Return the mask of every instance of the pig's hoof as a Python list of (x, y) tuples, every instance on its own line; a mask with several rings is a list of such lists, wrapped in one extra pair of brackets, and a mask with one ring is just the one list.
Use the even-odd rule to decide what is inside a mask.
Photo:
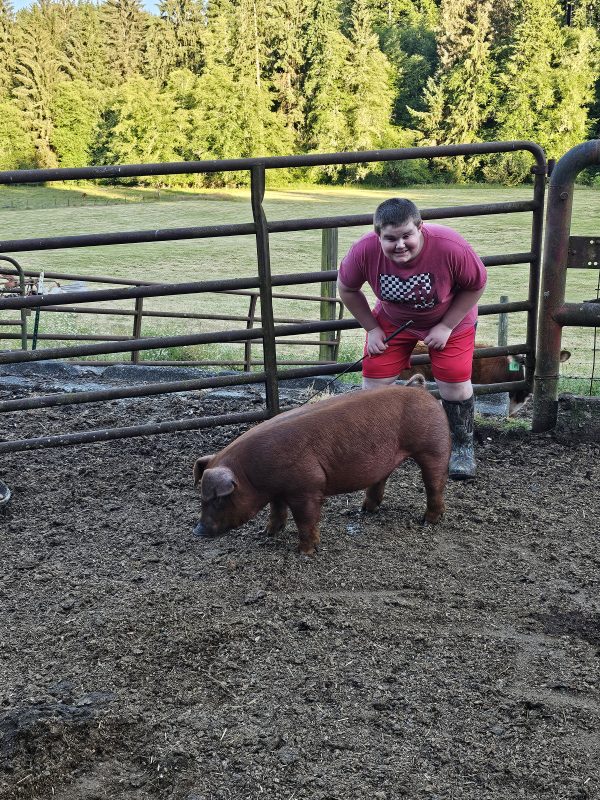
[(307, 561), (311, 560), (316, 554), (316, 548), (312, 547), (314, 548), (308, 549), (301, 549), (299, 552), (301, 559)]
[(261, 533), (265, 536), (269, 537), (273, 537), (283, 533), (284, 529), (285, 529), (285, 525), (280, 525), (276, 527), (272, 527), (267, 524)]
[(439, 517), (434, 520), (428, 519), (426, 515), (424, 515), (421, 520), (420, 523), (423, 527), (432, 527), (437, 524), (437, 523), (441, 517)]
[(365, 502), (362, 506), (361, 508), (361, 512), (364, 513), (375, 513), (379, 511), (380, 505), (378, 504), (369, 504)]

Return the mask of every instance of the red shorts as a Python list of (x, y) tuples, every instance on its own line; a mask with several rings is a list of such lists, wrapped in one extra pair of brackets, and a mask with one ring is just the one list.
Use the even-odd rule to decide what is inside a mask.
[[(465, 382), (471, 379), (472, 364), (475, 341), (475, 327), (473, 326), (457, 334), (451, 333), (444, 350), (429, 349), (432, 371), (436, 380), (449, 383)], [(388, 348), (382, 353), (372, 357), (365, 355), (362, 367), (362, 375), (367, 378), (386, 378), (395, 377), (410, 366), (409, 359), (418, 339), (410, 329), (405, 329), (388, 342)], [(377, 320), (387, 336), (399, 327), (382, 315)]]

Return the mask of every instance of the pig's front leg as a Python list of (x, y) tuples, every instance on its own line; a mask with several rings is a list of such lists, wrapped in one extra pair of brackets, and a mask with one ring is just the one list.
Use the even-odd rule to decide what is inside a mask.
[(373, 484), (367, 488), (361, 510), (368, 512), (373, 512), (377, 511), (382, 502), (388, 476), (377, 483)]
[(271, 536), (281, 533), (284, 529), (286, 524), (288, 513), (288, 507), (286, 503), (280, 499), (274, 499), (270, 504), (270, 514), (265, 528), (264, 533)]
[(289, 506), (298, 529), (300, 542), (299, 543), (299, 551), (302, 555), (313, 556), (315, 553), (320, 541), (319, 523), (323, 501), (323, 497), (316, 497), (312, 496), (308, 497), (299, 498), (289, 502)]

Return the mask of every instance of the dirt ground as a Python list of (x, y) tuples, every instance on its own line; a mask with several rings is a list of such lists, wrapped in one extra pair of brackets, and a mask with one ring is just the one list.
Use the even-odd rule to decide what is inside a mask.
[[(208, 544), (191, 535), (200, 507), (190, 476), (195, 457), (218, 449), (244, 430), (241, 426), (5, 455), (2, 476), (13, 489), (13, 502), (0, 513), (0, 797), (71, 800), (174, 798), (181, 800), (396, 800), (495, 800), (600, 798), (600, 562), (598, 517), (600, 445), (561, 445), (550, 436), (480, 422), (478, 429), (479, 478), (475, 484), (448, 486), (446, 516), (435, 529), (419, 526), (425, 498), (415, 464), (404, 464), (390, 481), (382, 509), (375, 515), (360, 515), (360, 494), (330, 498), (322, 515), (322, 545), (316, 559), (299, 558), (294, 524), (274, 541), (260, 534), (266, 515)], [(249, 389), (241, 395), (207, 393), (3, 415), (6, 438), (254, 409), (260, 398)]]

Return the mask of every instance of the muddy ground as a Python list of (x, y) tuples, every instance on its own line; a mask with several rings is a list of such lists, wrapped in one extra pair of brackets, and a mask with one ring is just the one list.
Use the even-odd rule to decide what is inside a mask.
[[(294, 523), (275, 541), (261, 535), (265, 514), (225, 538), (205, 544), (191, 534), (200, 507), (190, 478), (194, 458), (219, 448), (243, 430), (243, 426), (4, 455), (2, 475), (15, 492), (11, 504), (0, 513), (0, 664), (0, 797), (71, 800), (173, 798), (180, 800), (396, 800), (461, 800), (600, 798), (600, 561), (598, 516), (600, 445), (561, 445), (551, 437), (479, 423), (477, 451), (480, 473), (475, 485), (450, 484), (444, 521), (432, 530), (418, 524), (425, 500), (415, 464), (404, 464), (390, 481), (384, 505), (378, 515), (360, 515), (360, 494), (329, 499), (323, 513), (321, 551), (312, 561), (299, 558)], [(261, 399), (249, 389), (243, 395), (195, 394), (2, 416), (5, 438), (254, 409)]]

